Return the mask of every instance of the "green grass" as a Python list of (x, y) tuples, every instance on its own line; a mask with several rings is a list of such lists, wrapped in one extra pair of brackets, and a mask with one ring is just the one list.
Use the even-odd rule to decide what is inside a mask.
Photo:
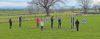
[[(18, 16), (13, 16), (9, 17), (5, 16), (0, 16), (1, 20), (0, 18), (1, 22), (5, 22), (3, 21), (7, 22), (9, 18), (11, 18), (17, 22), (14, 22), (13, 24), (13, 28), (11, 29), (9, 29), (9, 27), (8, 23), (0, 23), (0, 39), (100, 39), (100, 20), (99, 22), (100, 18), (100, 15), (90, 15), (86, 16), (87, 20), (87, 24), (82, 24), (82, 18), (85, 16), (75, 16), (75, 20), (78, 19), (79, 19), (80, 23), (80, 30), (78, 33), (75, 28), (74, 32), (71, 32), (70, 20), (70, 16), (65, 14), (66, 13), (62, 14), (60, 14), (56, 15), (58, 14), (54, 14), (55, 17), (53, 18), (55, 18), (54, 23), (54, 30), (51, 30), (50, 25), (50, 19), (49, 22), (45, 22), (45, 27), (47, 28), (43, 30), (45, 31), (41, 31), (40, 28), (37, 28), (35, 22), (34, 18), (33, 20), (34, 16), (28, 15), (30, 16), (23, 16), (24, 18), (23, 19), (27, 20), (28, 19), (32, 19), (32, 21), (23, 21), (22, 28), (19, 28), (18, 25), (18, 21), (17, 23), (18, 19), (17, 20)], [(56, 19), (58, 15), (60, 15), (62, 18), (62, 29), (58, 30), (57, 25), (57, 19)], [(34, 28), (31, 27), (34, 26)]]

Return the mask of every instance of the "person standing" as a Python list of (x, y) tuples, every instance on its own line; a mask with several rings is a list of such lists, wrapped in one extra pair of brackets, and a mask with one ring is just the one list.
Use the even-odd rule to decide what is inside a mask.
[(19, 28), (21, 28), (22, 22), (22, 16), (20, 16), (19, 19)]
[(44, 27), (44, 22), (42, 18), (40, 22), (41, 30), (42, 32)]
[(73, 32), (74, 30), (74, 16), (72, 14), (71, 19), (71, 28)]
[(51, 28), (52, 30), (54, 28), (53, 23), (54, 25), (53, 21), (54, 23), (54, 17), (52, 15), (51, 20)]
[(12, 29), (12, 21), (10, 17), (9, 22), (9, 29)]
[(79, 31), (79, 23), (78, 18), (75, 23), (76, 25), (76, 30)]
[(37, 17), (36, 20), (36, 24), (38, 28), (40, 24), (40, 18)]
[(58, 17), (58, 29), (61, 29), (61, 19), (62, 18)]

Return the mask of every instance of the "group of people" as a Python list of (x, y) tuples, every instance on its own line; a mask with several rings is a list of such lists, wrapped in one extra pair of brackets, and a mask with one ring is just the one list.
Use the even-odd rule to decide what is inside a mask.
[(74, 20), (74, 16), (72, 14), (71, 19), (71, 28), (73, 32), (74, 30), (74, 23), (76, 26), (76, 30), (79, 31), (79, 23), (80, 25), (78, 18), (75, 22)]
[(41, 30), (43, 30), (44, 26), (44, 21), (41, 17), (41, 20), (38, 16), (36, 19), (36, 23), (37, 27), (40, 27), (41, 25)]
[[(80, 23), (78, 19), (75, 21), (74, 20), (74, 16), (71, 16), (71, 28), (73, 32), (74, 30), (74, 23), (76, 26), (76, 30), (79, 31), (79, 25)], [(37, 16), (36, 21), (37, 27), (41, 26), (41, 30), (45, 29), (44, 28), (44, 20), (42, 18), (42, 22)], [(58, 29), (61, 29), (61, 26), (62, 22), (61, 17), (58, 17), (57, 21), (58, 19)], [(50, 19), (51, 23), (51, 29), (54, 29), (54, 17), (53, 15)]]
[[(46, 18), (44, 19), (37, 17), (36, 20), (36, 24), (38, 28), (40, 25), (42, 31), (44, 28), (44, 21), (48, 21), (50, 19)], [(50, 20), (51, 20), (51, 29), (54, 29), (54, 16), (52, 16)], [(61, 19), (62, 18), (58, 17), (58, 29), (61, 29)]]
[[(75, 21), (73, 20), (75, 20), (73, 14), (71, 17), (71, 28), (73, 32), (74, 30), (74, 23), (76, 26), (76, 30), (79, 31), (79, 25), (80, 23), (78, 19)], [(84, 24), (86, 24), (86, 19), (87, 18), (83, 17), (82, 22)]]
[[(21, 28), (22, 22), (22, 16), (20, 16), (19, 19), (19, 28)], [(9, 22), (9, 29), (12, 29), (12, 19), (10, 17)]]
[[(36, 24), (37, 27), (41, 27), (42, 32), (44, 29), (44, 21), (48, 21), (48, 18), (43, 19), (38, 17), (35, 18)], [(72, 14), (71, 19), (71, 28), (73, 32), (74, 30), (74, 23), (76, 26), (76, 31), (79, 31), (79, 25), (80, 23), (78, 19), (75, 21), (74, 20), (74, 16)], [(62, 24), (61, 20), (62, 22), (61, 17), (59, 17), (57, 18), (58, 22), (58, 29), (61, 29), (61, 24)], [(53, 15), (50, 19), (51, 23), (51, 29), (54, 29), (54, 17)], [(22, 22), (22, 16), (20, 16), (19, 19), (19, 28), (21, 28)], [(12, 27), (12, 21), (13, 20), (9, 19), (9, 29), (13, 28)], [(86, 19), (84, 17), (83, 21), (84, 25), (86, 23)]]

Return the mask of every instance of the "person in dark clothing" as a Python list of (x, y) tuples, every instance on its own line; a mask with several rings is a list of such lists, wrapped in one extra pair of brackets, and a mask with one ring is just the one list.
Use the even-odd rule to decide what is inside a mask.
[(58, 29), (61, 29), (61, 19), (62, 18), (58, 17)]
[(13, 28), (12, 27), (12, 21), (13, 20), (9, 19), (9, 29)]
[(76, 25), (76, 30), (79, 31), (79, 23), (78, 18), (75, 23)]
[(53, 29), (53, 25), (54, 19), (52, 15), (51, 20), (51, 29)]
[(20, 16), (19, 19), (19, 26), (21, 29), (22, 21), (22, 16)]

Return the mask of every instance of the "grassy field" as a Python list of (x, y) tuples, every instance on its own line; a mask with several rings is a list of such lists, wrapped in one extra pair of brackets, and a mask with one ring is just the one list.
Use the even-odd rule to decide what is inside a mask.
[[(79, 19), (80, 23), (80, 31), (78, 32), (76, 31), (76, 27), (74, 31), (75, 32), (71, 32), (70, 18), (70, 14), (68, 12), (67, 14), (65, 13), (61, 14), (63, 13), (58, 13), (60, 14), (53, 14), (55, 19), (54, 22), (54, 30), (51, 30), (50, 25), (50, 19), (49, 22), (45, 22), (45, 27), (46, 27), (43, 32), (42, 30), (41, 32), (40, 28), (37, 28), (35, 22), (34, 18), (36, 17), (33, 15), (25, 15), (23, 16), (24, 22), (23, 20), (22, 28), (19, 28), (18, 25), (18, 16), (0, 16), (0, 22), (1, 20), (0, 27), (0, 39), (100, 39), (100, 20), (99, 22), (100, 18), (100, 15), (88, 15), (84, 17), (86, 17), (87, 21), (87, 24), (82, 24), (82, 19), (84, 16), (75, 16), (75, 20), (78, 19)], [(62, 29), (58, 30), (57, 25), (57, 16), (61, 16), (62, 18)], [(13, 18), (11, 19), (16, 22), (13, 22), (13, 27), (12, 29), (9, 29), (8, 20), (9, 18)], [(43, 18), (46, 17), (41, 15), (42, 19)], [(31, 27), (34, 26), (34, 28)]]

